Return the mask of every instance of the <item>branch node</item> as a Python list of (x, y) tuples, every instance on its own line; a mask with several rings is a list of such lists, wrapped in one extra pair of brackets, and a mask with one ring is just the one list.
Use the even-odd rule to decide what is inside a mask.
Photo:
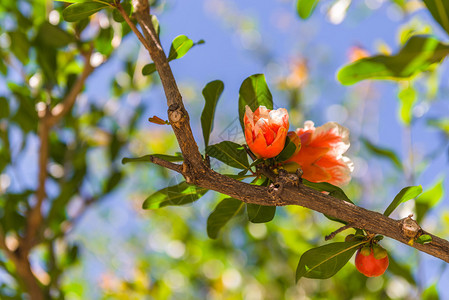
[(183, 116), (183, 113), (180, 106), (177, 104), (171, 104), (168, 110), (168, 116), (171, 124), (174, 124), (179, 122)]
[(400, 220), (399, 222), (401, 233), (403, 237), (409, 240), (410, 241), (408, 242), (413, 244), (413, 241), (417, 239), (422, 233), (423, 231), (422, 229), (416, 221), (412, 219), (412, 214), (407, 217)]
[(299, 175), (302, 175), (302, 171), (299, 173), (293, 174), (289, 173), (284, 169), (279, 169), (279, 173), (276, 182), (283, 185), (284, 186), (289, 186), (298, 187), (302, 180), (301, 176)]
[(150, 14), (150, 7), (148, 1), (149, 0), (132, 0), (132, 4), (136, 13)]

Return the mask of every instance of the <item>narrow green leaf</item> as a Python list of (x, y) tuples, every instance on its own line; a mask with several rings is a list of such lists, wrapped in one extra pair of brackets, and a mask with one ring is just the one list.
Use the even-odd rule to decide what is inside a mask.
[(219, 99), (223, 91), (224, 87), (223, 81), (218, 80), (214, 80), (216, 81), (209, 82), (205, 87), (202, 92), (203, 96), (205, 100), (205, 105), (201, 117), (201, 122), (203, 134), (205, 145), (207, 147), (209, 143), (209, 138), (212, 131), (216, 106)]
[(435, 206), (443, 199), (444, 193), (444, 178), (441, 178), (430, 188), (425, 191), (422, 195), (417, 198), (415, 203), (416, 205), (416, 218), (418, 223), (421, 223), (427, 213), (431, 208)]
[(417, 99), (417, 93), (413, 86), (409, 85), (405, 88), (401, 88), (398, 94), (398, 97), (400, 102), (399, 115), (400, 119), (404, 125), (409, 126), (410, 126), (413, 116), (413, 107)]
[(432, 242), (432, 238), (431, 236), (427, 234), (422, 234), (424, 235), (419, 236), (416, 240), (417, 243), (422, 244), (427, 244), (431, 242)]
[(297, 12), (300, 18), (305, 19), (309, 18), (312, 13), (315, 9), (319, 1), (320, 0), (297, 0)]
[[(118, 9), (114, 9), (112, 13), (112, 14), (114, 21), (118, 22), (119, 23), (125, 22), (125, 20)], [(128, 18), (131, 14), (132, 12), (132, 6), (130, 2), (128, 1), (122, 1), (121, 4), (125, 12), (128, 16)]]
[(248, 203), (247, 206), (247, 212), (249, 221), (253, 223), (264, 223), (269, 222), (274, 218), (276, 211), (276, 206), (268, 206), (253, 204)]
[(282, 151), (275, 157), (276, 161), (283, 162), (289, 159), (293, 155), (296, 150), (296, 145), (292, 142), (291, 142), (290, 138), (287, 137), (285, 143), (285, 145)]
[(84, 19), (97, 12), (104, 8), (109, 7), (110, 5), (106, 3), (92, 2), (83, 2), (81, 3), (76, 3), (71, 5), (64, 9), (62, 14), (65, 21), (70, 22), (75, 22)]
[(385, 158), (389, 160), (398, 170), (402, 170), (402, 163), (401, 161), (395, 152), (389, 149), (381, 147), (375, 145), (365, 138), (361, 138), (361, 140), (365, 147), (373, 154), (379, 157)]
[(131, 162), (152, 162), (152, 161), (151, 157), (155, 157), (166, 160), (166, 161), (173, 162), (183, 161), (183, 157), (181, 155), (177, 155), (173, 156), (174, 155), (156, 154), (152, 154), (150, 155), (146, 155), (141, 157), (133, 158), (123, 158), (122, 160), (122, 164), (130, 163)]
[(197, 187), (193, 185), (188, 184), (184, 181), (176, 185), (165, 188), (156, 192), (148, 197), (144, 202), (142, 206), (143, 209), (153, 209), (160, 208), (165, 206), (178, 205), (183, 205), (194, 202), (203, 196), (208, 190), (203, 188)]
[(240, 169), (245, 169), (249, 168), (247, 153), (245, 149), (240, 145), (236, 143), (229, 141), (225, 141), (206, 147), (206, 152), (208, 155), (217, 159), (232, 167)]
[(20, 31), (15, 31), (13, 32), (9, 32), (10, 40), (12, 41), (10, 47), (11, 52), (15, 55), (15, 57), (19, 60), (24, 64), (27, 64), (29, 59), (29, 55), (30, 43), (27, 38), (26, 34)]
[(403, 188), (395, 197), (383, 214), (388, 217), (399, 205), (400, 204), (407, 201), (415, 198), (420, 194), (422, 193), (422, 186), (420, 185), (418, 186), (412, 186)]
[(194, 45), (193, 41), (186, 36), (184, 35), (178, 35), (172, 42), (172, 44), (169, 52), (168, 59), (169, 61), (183, 57), (192, 47)]
[(449, 2), (446, 0), (423, 0), (423, 1), (434, 18), (445, 31), (449, 34)]
[(273, 102), (271, 93), (267, 85), (264, 74), (255, 74), (245, 79), (242, 84), (239, 91), (239, 119), (243, 130), (244, 128), (243, 118), (245, 113), (245, 106), (247, 105), (254, 111), (260, 106), (264, 106), (268, 109), (273, 109)]
[(207, 233), (210, 238), (215, 239), (218, 237), (218, 234), (222, 227), (224, 227), (228, 221), (240, 212), (243, 207), (244, 203), (242, 201), (232, 198), (225, 198), (218, 204), (214, 210), (209, 216), (207, 222)]
[(449, 54), (449, 46), (441, 43), (439, 40), (431, 36), (412, 36), (398, 53), (390, 56), (384, 55), (379, 55), (358, 60), (340, 69), (337, 75), (338, 80), (345, 85), (350, 85), (365, 79), (392, 79), (407, 78), (418, 72), (426, 70), (430, 65), (439, 62)]
[(326, 279), (331, 277), (337, 273), (349, 260), (358, 248), (366, 242), (364, 241), (355, 241), (351, 242), (338, 242), (325, 245), (308, 250), (301, 257), (296, 272), (296, 282), (302, 277), (320, 279)]

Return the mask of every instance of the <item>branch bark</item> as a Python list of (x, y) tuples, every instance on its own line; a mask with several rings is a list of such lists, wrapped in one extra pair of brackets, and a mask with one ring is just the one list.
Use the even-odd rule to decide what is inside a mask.
[[(182, 172), (187, 181), (201, 187), (213, 190), (230, 196), (248, 203), (273, 206), (296, 205), (302, 206), (327, 215), (340, 219), (352, 224), (356, 228), (364, 229), (370, 232), (384, 235), (405, 244), (409, 245), (410, 238), (402, 232), (402, 221), (386, 217), (380, 213), (374, 212), (322, 193), (307, 187), (301, 184), (281, 186), (281, 188), (270, 188), (246, 184), (216, 172), (209, 168), (204, 162), (194, 139), (189, 122), (189, 116), (183, 105), (182, 98), (165, 54), (161, 46), (152, 24), (147, 0), (135, 0), (135, 16), (143, 31), (150, 55), (156, 66), (166, 95), (170, 122), (179, 144), (185, 160)], [(449, 242), (429, 233), (424, 232), (432, 237), (432, 242), (424, 245), (414, 243), (412, 247), (441, 259), (449, 263)]]

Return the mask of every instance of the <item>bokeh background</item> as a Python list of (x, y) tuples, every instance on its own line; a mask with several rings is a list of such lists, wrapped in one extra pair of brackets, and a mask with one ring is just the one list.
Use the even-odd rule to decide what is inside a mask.
[[(385, 275), (368, 279), (356, 271), (352, 261), (334, 277), (327, 280), (302, 279), (295, 285), (294, 273), (301, 254), (312, 247), (324, 244), (324, 237), (340, 226), (315, 212), (299, 207), (279, 207), (273, 221), (265, 224), (249, 223), (245, 214), (238, 215), (225, 227), (217, 240), (208, 239), (206, 231), (207, 217), (223, 196), (211, 191), (194, 204), (150, 210), (141, 210), (142, 201), (155, 191), (182, 181), (180, 176), (151, 164), (120, 164), (121, 158), (156, 153), (173, 154), (179, 150), (169, 126), (160, 126), (146, 121), (154, 115), (167, 119), (165, 97), (156, 75), (143, 77), (140, 68), (151, 61), (135, 36), (129, 34), (119, 41), (111, 55), (88, 79), (85, 91), (78, 99), (73, 114), (81, 123), (80, 137), (91, 146), (86, 151), (86, 174), (79, 190), (94, 194), (112, 170), (120, 170), (122, 177), (117, 187), (79, 214), (82, 201), (75, 196), (61, 209), (69, 216), (78, 216), (61, 240), (55, 244), (55, 253), (62, 253), (76, 246), (76, 262), (65, 269), (59, 280), (59, 287), (69, 299), (427, 299), (449, 299), (449, 271), (446, 263), (386, 238), (381, 244), (390, 252), (391, 264)], [(355, 203), (371, 210), (383, 211), (402, 187), (421, 184), (436, 204), (421, 222), (423, 228), (443, 238), (449, 238), (449, 204), (444, 191), (448, 188), (449, 92), (449, 68), (447, 60), (426, 72), (404, 81), (366, 81), (350, 86), (342, 86), (336, 79), (337, 70), (362, 55), (397, 52), (411, 32), (434, 34), (447, 41), (446, 37), (420, 1), (350, 0), (323, 1), (308, 20), (302, 20), (297, 16), (294, 2), (285, 0), (259, 1), (208, 0), (198, 1), (157, 1), (152, 11), (160, 19), (162, 43), (167, 51), (173, 38), (183, 33), (194, 41), (203, 39), (206, 44), (194, 46), (185, 57), (170, 63), (191, 118), (194, 134), (203, 152), (200, 117), (204, 102), (200, 91), (209, 82), (220, 78), (226, 86), (218, 105), (210, 145), (225, 140), (244, 142), (238, 119), (238, 90), (243, 80), (253, 74), (264, 72), (276, 106), (289, 109), (291, 129), (301, 127), (306, 120), (313, 120), (317, 126), (336, 120), (351, 131), (351, 147), (347, 153), (356, 164), (352, 182), (343, 189)], [(12, 123), (7, 123), (15, 163), (7, 167), (0, 176), (0, 193), (18, 193), (36, 188), (38, 139)], [(25, 81), (20, 71), (10, 66), (8, 74), (0, 78), (0, 92), (10, 101), (11, 113), (20, 107), (8, 83)], [(33, 251), (32, 266), (40, 280), (49, 280), (48, 251), (43, 247)], [(101, 29), (118, 27), (106, 12), (99, 12), (82, 38), (94, 37)], [(4, 53), (15, 43), (6, 33), (18, 26), (6, 13), (0, 19), (0, 46)], [(402, 107), (397, 94), (410, 86), (417, 92), (417, 98), (411, 108), (401, 115)], [(414, 212), (414, 200), (399, 207), (392, 217), (402, 218)], [(12, 294), (16, 281), (3, 269), (0, 274), (4, 289)], [(40, 84), (41, 75), (31, 67), (27, 79), (31, 86)], [(56, 4), (49, 15), (57, 25), (62, 21), (60, 4)], [(49, 167), (53, 177), (63, 176), (64, 167), (55, 161)], [(121, 146), (116, 154), (109, 160), (111, 135)], [(216, 161), (212, 161), (213, 168), (222, 172), (233, 172)], [(56, 196), (62, 189), (51, 182), (47, 190)], [(25, 1), (18, 1), (19, 9), (25, 13), (31, 6)], [(381, 148), (391, 150), (388, 155), (378, 154)], [(133, 130), (127, 130), (134, 119), (137, 125)], [(334, 239), (343, 241), (344, 233)], [(98, 115), (98, 123), (90, 122)]]

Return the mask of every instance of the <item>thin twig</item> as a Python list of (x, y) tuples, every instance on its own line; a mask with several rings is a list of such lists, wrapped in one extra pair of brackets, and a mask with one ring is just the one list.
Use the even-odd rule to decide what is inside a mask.
[(332, 239), (339, 233), (347, 229), (352, 228), (353, 228), (353, 224), (351, 223), (347, 224), (346, 225), (341, 227), (330, 234), (326, 236), (325, 235), (325, 240), (327, 241)]

